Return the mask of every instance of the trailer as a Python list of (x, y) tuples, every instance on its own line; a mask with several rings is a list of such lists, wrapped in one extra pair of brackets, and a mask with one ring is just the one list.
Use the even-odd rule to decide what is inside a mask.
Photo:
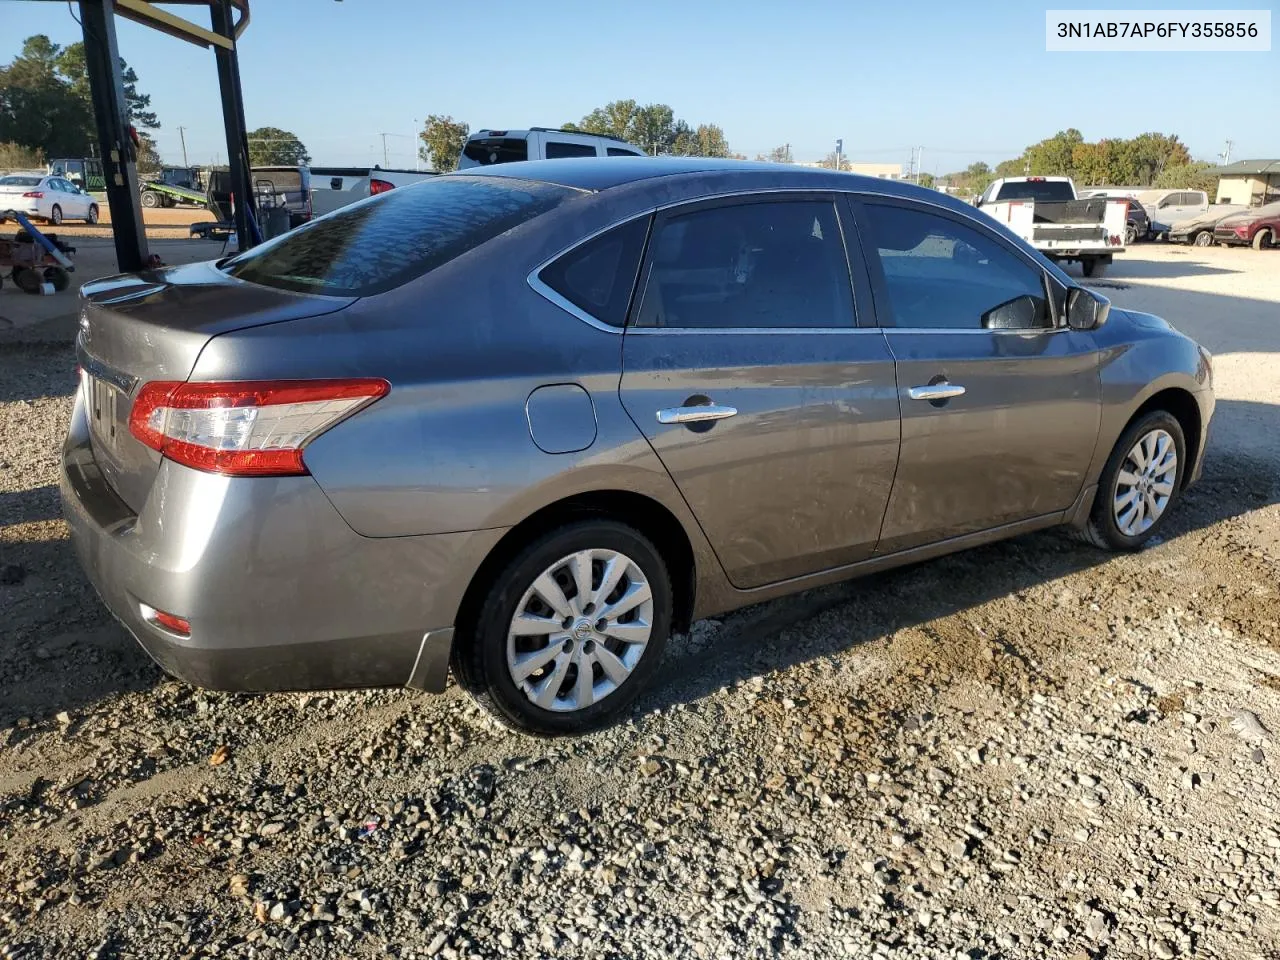
[(0, 238), (0, 279), (4, 276), (7, 267), (9, 277), (19, 289), (29, 294), (47, 294), (64, 290), (70, 285), (70, 273), (75, 269), (71, 257), (76, 249), (57, 239), (55, 234), (43, 234), (21, 213), (15, 210), (3, 211), (3, 217), (14, 219), (23, 227), (10, 239)]
[(158, 180), (145, 180), (140, 183), (140, 199), (142, 206), (149, 208), (170, 207), (182, 203), (202, 206), (206, 205), (206, 194), (191, 188), (168, 183)]

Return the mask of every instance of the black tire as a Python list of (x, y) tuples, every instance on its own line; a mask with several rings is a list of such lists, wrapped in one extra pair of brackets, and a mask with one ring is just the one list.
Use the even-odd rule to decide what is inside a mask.
[(1101, 276), (1105, 269), (1106, 265), (1104, 261), (1099, 258), (1088, 258), (1081, 261), (1081, 267), (1083, 276), (1088, 277)]
[(38, 294), (40, 289), (41, 277), (36, 271), (25, 268), (15, 268), (12, 273), (12, 278), (19, 289), (28, 294)]
[(55, 226), (60, 226), (63, 221), (63, 215), (60, 205), (54, 204), (51, 209), (49, 223)]
[(92, 225), (96, 225), (99, 220), (99, 208), (97, 204), (91, 204), (86, 218), (86, 222)]
[[(607, 725), (630, 707), (659, 664), (670, 629), (673, 597), (667, 566), (651, 541), (630, 526), (607, 519), (583, 519), (542, 535), (519, 552), (494, 579), (468, 635), (456, 638), (451, 659), (454, 673), (461, 686), (500, 722), (513, 729), (538, 736), (578, 734)], [(507, 643), (511, 622), (524, 595), (538, 577), (562, 559), (587, 548), (619, 551), (635, 563), (648, 581), (653, 601), (650, 638), (630, 674), (611, 692), (584, 709), (560, 712), (539, 707), (518, 687), (507, 665)]]
[(1254, 236), (1252, 243), (1252, 249), (1260, 251), (1272, 245), (1272, 234), (1270, 229), (1265, 228), (1259, 230)]
[(1197, 247), (1212, 247), (1214, 242), (1212, 230), (1203, 230), (1194, 234), (1191, 243)]
[(153, 191), (144, 191), (141, 196), (141, 206), (149, 208), (156, 208), (161, 206), (161, 200), (158, 194)]
[[(1185, 437), (1179, 421), (1169, 411), (1155, 410), (1144, 415), (1132, 423), (1118, 440), (1102, 472), (1089, 518), (1084, 528), (1077, 531), (1079, 538), (1101, 549), (1112, 551), (1137, 551), (1160, 531), (1180, 497), (1187, 463)], [(1128, 455), (1140, 438), (1157, 429), (1165, 431), (1173, 438), (1177, 457), (1176, 473), (1169, 499), (1160, 515), (1149, 528), (1133, 536), (1128, 536), (1121, 531), (1112, 508), (1117, 490), (1117, 482)]]
[(67, 270), (61, 267), (48, 267), (43, 272), (43, 280), (52, 284), (55, 292), (61, 292), (67, 289), (70, 284), (70, 275)]
[(1125, 232), (1125, 237), (1126, 245), (1134, 245), (1138, 239), (1138, 232), (1135, 224), (1127, 224)]

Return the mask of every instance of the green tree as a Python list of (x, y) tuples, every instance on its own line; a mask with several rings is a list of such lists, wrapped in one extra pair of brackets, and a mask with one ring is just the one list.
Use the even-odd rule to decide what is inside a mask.
[(57, 60), (61, 50), (44, 35), (36, 35), (26, 39), (20, 54), (0, 70), (0, 142), (8, 142), (39, 151), (46, 157), (87, 155), (94, 138), (94, 126), (91, 108), (58, 73)]
[(419, 135), (422, 145), (419, 149), (419, 156), (423, 161), (430, 162), (435, 170), (441, 172), (448, 172), (456, 169), (464, 146), (470, 131), (468, 124), (456, 121), (450, 116), (432, 114), (428, 116), (423, 128)]
[(789, 144), (785, 144), (774, 148), (767, 154), (758, 154), (756, 160), (778, 163), (794, 163)]
[[(92, 101), (83, 42), (76, 42), (60, 50), (54, 58), (58, 73), (67, 79), (72, 89), (92, 111)], [(161, 125), (155, 112), (150, 109), (151, 97), (140, 93), (137, 88), (139, 79), (135, 71), (121, 57), (120, 64), (129, 121), (137, 127), (145, 129), (158, 129)]]
[(1126, 179), (1118, 182), (1131, 183), (1137, 185), (1152, 185), (1165, 168), (1189, 164), (1192, 157), (1177, 136), (1169, 136), (1158, 133), (1144, 133), (1130, 140), (1120, 142), (1118, 166)]
[(1205, 191), (1212, 201), (1216, 194), (1218, 176), (1207, 173), (1214, 165), (1204, 162), (1191, 162), (1164, 167), (1154, 180), (1152, 186), (1159, 188), (1176, 188)]
[(926, 172), (921, 172), (917, 178), (917, 182), (920, 186), (932, 189), (935, 185), (935, 178), (933, 174)]
[(139, 132), (139, 144), (136, 151), (136, 167), (139, 172), (153, 172), (158, 171), (164, 166), (154, 141), (146, 132)]
[(671, 107), (664, 104), (650, 104), (638, 109), (634, 115), (628, 137), (631, 142), (642, 148), (649, 154), (670, 153), (674, 145), (676, 121)]
[(42, 153), (37, 149), (9, 142), (0, 143), (0, 173), (16, 170), (32, 170), (45, 167), (45, 159)]
[(727, 156), (730, 151), (723, 129), (714, 124), (700, 124), (695, 128), (685, 121), (676, 118), (670, 105), (657, 103), (640, 106), (636, 100), (613, 101), (593, 110), (577, 122), (564, 123), (563, 129), (585, 133), (618, 137), (636, 145), (652, 154)]
[(1030, 176), (1071, 176), (1073, 172), (1073, 157), (1075, 148), (1084, 142), (1083, 136), (1078, 129), (1070, 128), (1031, 146), (1024, 152), (1024, 156), (1030, 167)]
[(267, 126), (250, 131), (247, 135), (250, 163), (253, 166), (287, 166), (307, 164), (310, 160), (310, 156), (304, 145), (294, 133), (279, 128)]
[(730, 152), (728, 143), (723, 130), (716, 124), (700, 124), (694, 132), (694, 142), (695, 148), (693, 155), (705, 157), (715, 157), (720, 158), (727, 157)]

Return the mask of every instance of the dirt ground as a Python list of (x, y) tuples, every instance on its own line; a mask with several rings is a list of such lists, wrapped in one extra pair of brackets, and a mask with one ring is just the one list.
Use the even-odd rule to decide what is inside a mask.
[(1280, 941), (1280, 252), (1153, 246), (1133, 248), (1095, 285), (1121, 306), (1158, 312), (1213, 351), (1218, 404), (1204, 479), (1180, 504), (1163, 539), (1137, 555), (1106, 556), (1051, 531), (738, 612), (673, 639), (653, 687), (627, 723), (579, 740), (535, 741), (501, 730), (454, 688), (438, 698), (405, 691), (256, 696), (209, 693), (166, 679), (103, 610), (75, 564), (59, 514), (56, 458), (75, 380), (71, 344), (31, 326), (0, 334), (0, 957), (580, 957), (1161, 958), (1276, 960)]
[[(148, 239), (186, 239), (189, 235), (188, 228), (190, 224), (213, 220), (213, 215), (204, 207), (184, 206), (169, 208), (143, 208), (143, 218)], [(111, 220), (109, 208), (105, 202), (100, 205), (100, 222), (96, 225), (90, 225), (80, 222), (67, 222), (57, 228), (47, 227), (69, 238), (111, 238)], [(37, 227), (44, 230), (46, 225), (38, 222)]]

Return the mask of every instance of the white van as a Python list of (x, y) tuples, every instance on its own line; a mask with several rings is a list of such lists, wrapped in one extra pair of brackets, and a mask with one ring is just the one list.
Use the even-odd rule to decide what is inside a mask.
[(459, 169), (483, 165), (530, 160), (585, 157), (646, 156), (642, 149), (615, 137), (540, 127), (524, 130), (480, 130), (470, 136), (464, 146), (459, 162)]

